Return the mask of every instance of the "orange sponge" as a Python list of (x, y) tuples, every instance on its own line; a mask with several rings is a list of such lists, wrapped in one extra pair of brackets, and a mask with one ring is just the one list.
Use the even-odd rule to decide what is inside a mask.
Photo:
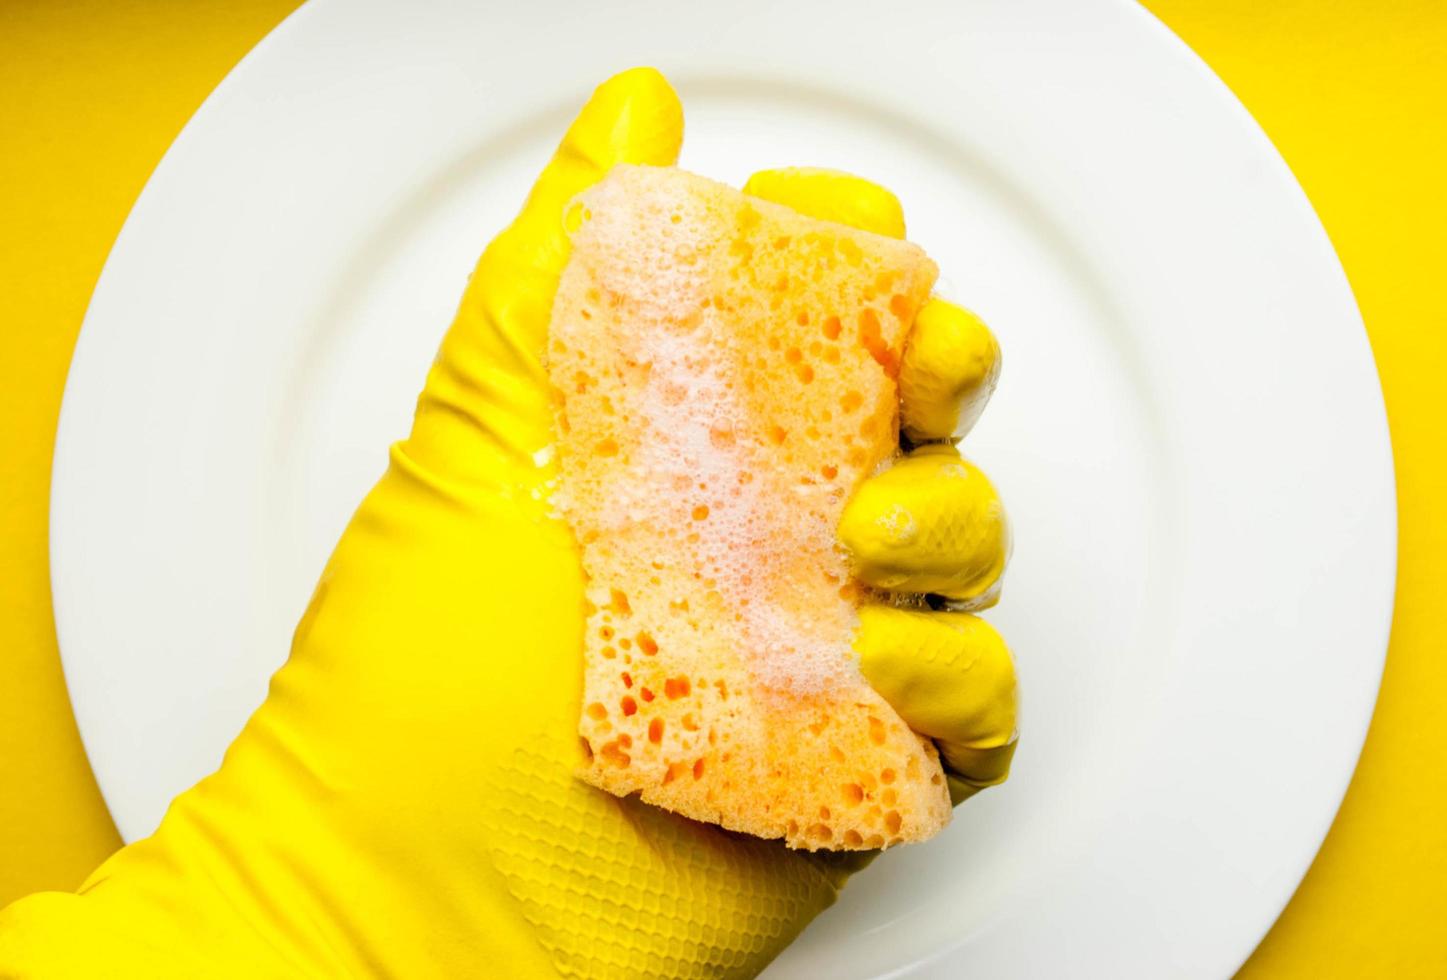
[(834, 540), (840, 512), (857, 484), (897, 450), (897, 369), (907, 331), (936, 278), (936, 268), (917, 246), (816, 220), (677, 169), (622, 166), (576, 200), (566, 216), (573, 247), (553, 308), (547, 367), (559, 398), (557, 421), (560, 482), (553, 499), (579, 540), (588, 579), (582, 735), (592, 754), (582, 778), (617, 795), (631, 794), (689, 817), (806, 848), (873, 848), (930, 837), (949, 820), (949, 800), (937, 755), (863, 679), (852, 649), (860, 593)]

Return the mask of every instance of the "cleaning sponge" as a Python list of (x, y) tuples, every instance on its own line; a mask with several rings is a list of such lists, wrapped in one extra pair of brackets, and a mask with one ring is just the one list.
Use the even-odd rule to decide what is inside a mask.
[(619, 796), (629, 793), (692, 818), (802, 847), (864, 849), (927, 838), (949, 821), (948, 795), (934, 746), (908, 728), (861, 676), (852, 647), (861, 595), (834, 540), (840, 514), (857, 484), (897, 451), (897, 374), (906, 334), (936, 277), (936, 267), (916, 246), (810, 218), (677, 169), (621, 166), (575, 201), (565, 216), (573, 247), (552, 309), (547, 368), (556, 391), (560, 482), (553, 501), (579, 541), (588, 578), (583, 711), (579, 729), (591, 753), (582, 778)]

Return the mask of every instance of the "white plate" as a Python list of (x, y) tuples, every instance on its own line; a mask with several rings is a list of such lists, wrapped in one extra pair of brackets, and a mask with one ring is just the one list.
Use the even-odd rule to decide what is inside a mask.
[(949, 293), (979, 310), (999, 333), (1007, 365), (999, 394), (967, 448), (997, 480), (1014, 515), (1018, 546), (996, 621), (1017, 650), (1026, 705), (1013, 780), (964, 807), (946, 835), (878, 862), (770, 971), (769, 976), (1222, 977), (1243, 960), (1289, 897), (1331, 821), (1363, 739), (1382, 665), (1393, 591), (1395, 520), (1389, 441), (1370, 351), (1342, 271), (1302, 192), (1247, 113), (1188, 50), (1142, 10), (1121, 2), (873, 3), (571, 4), (558, 0), (499, 5), (318, 0), (281, 26), (219, 87), (168, 153), (130, 217), (96, 290), (69, 379), (53, 477), (53, 585), (66, 674), (89, 755), (124, 837), (150, 832), (169, 797), (212, 769), (287, 652), (289, 634), (336, 534), (408, 425), (413, 398), (480, 245), (506, 221), (573, 110), (598, 80), (633, 63), (656, 63), (674, 78), (690, 114), (685, 166), (736, 183), (756, 167), (800, 162), (853, 168), (900, 191), (915, 237), (941, 262)]

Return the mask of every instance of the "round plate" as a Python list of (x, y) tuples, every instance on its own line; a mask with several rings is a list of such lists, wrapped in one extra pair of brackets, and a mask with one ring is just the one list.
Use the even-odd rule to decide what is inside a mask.
[(684, 166), (735, 183), (757, 167), (798, 163), (842, 167), (876, 178), (901, 193), (912, 234), (946, 270), (942, 290), (978, 310), (997, 331), (1006, 357), (1001, 391), (965, 449), (993, 475), (1012, 511), (1018, 541), (1002, 604), (990, 615), (1016, 649), (1025, 705), (1012, 781), (970, 802), (940, 838), (881, 859), (769, 970), (770, 977), (975, 976), (1224, 977), (1246, 957), (1287, 900), (1328, 828), (1360, 749), (1382, 667), (1393, 592), (1395, 517), (1389, 441), (1370, 350), (1343, 273), (1299, 186), (1245, 111), (1185, 47), (1142, 10), (1124, 2), (978, 3), (735, 0), (727, 5), (313, 1), (263, 42), (212, 95), (159, 166), (115, 246), (92, 301), (67, 387), (54, 471), (52, 552), (58, 628), (75, 711), (102, 789), (126, 838), (148, 834), (171, 796), (211, 770), (263, 693), (333, 541), (408, 424), (415, 394), (481, 245), (509, 218), (569, 117), (593, 85), (624, 66), (655, 63), (674, 79), (690, 114)]

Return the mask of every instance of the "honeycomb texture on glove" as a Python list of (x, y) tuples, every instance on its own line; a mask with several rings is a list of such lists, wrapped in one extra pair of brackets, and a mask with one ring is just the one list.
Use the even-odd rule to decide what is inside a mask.
[(679, 818), (630, 798), (617, 798), (577, 781), (567, 760), (578, 756), (576, 748), (541, 734), (498, 766), (489, 787), (494, 803), (483, 815), (491, 858), (562, 976), (595, 978), (697, 978), (748, 977), (777, 954), (811, 918), (833, 902), (847, 875), (820, 856), (784, 850), (781, 845)]
[(906, 335), (936, 276), (935, 266), (916, 245), (813, 219), (680, 170), (622, 166), (576, 200), (569, 217), (574, 245), (553, 308), (547, 367), (559, 394), (558, 449), (560, 484), (553, 498), (579, 540), (589, 581), (584, 708), (579, 726), (593, 753), (584, 778), (619, 795), (633, 794), (683, 815), (805, 848), (872, 849), (928, 838), (949, 820), (948, 796), (934, 746), (914, 733), (860, 675), (851, 647), (860, 595), (835, 541), (844, 501), (878, 464), (897, 452), (897, 370)]

